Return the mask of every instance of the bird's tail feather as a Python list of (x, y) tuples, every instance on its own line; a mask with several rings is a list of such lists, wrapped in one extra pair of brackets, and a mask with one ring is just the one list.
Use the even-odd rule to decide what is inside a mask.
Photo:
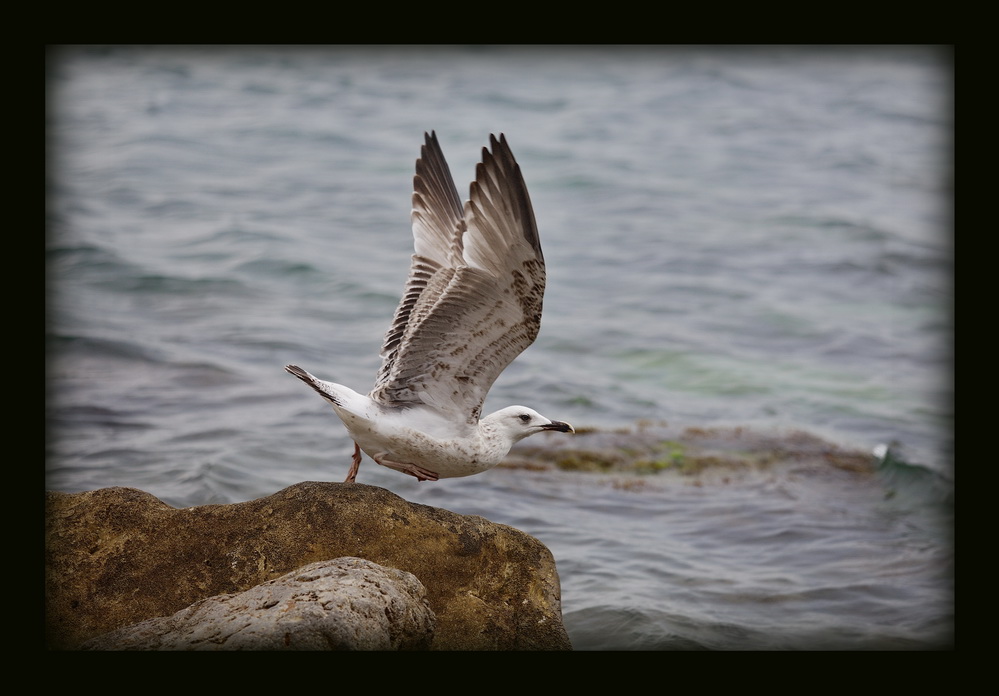
[(325, 387), (325, 383), (315, 377), (305, 370), (298, 366), (294, 365), (286, 365), (285, 370), (298, 378), (310, 386), (325, 399), (338, 406), (342, 405), (339, 399), (330, 391)]

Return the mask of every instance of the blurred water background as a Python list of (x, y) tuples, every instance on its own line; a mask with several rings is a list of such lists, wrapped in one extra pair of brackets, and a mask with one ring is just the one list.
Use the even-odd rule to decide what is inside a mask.
[(422, 484), (365, 460), (358, 481), (390, 489), (405, 498), (515, 526), (544, 541), (559, 563), (565, 624), (576, 649), (923, 649), (949, 646), (953, 632), (952, 187), (952, 67), (948, 53), (934, 48), (348, 47), (182, 47), (53, 48), (48, 61), (46, 488), (67, 491), (132, 485), (176, 506), (248, 501), (304, 480), (343, 480), (353, 447), (331, 409), (282, 367), (290, 362), (366, 393), (379, 365), (378, 351), (404, 283), (412, 247), (409, 217), (413, 167), (425, 131), (436, 130), (463, 196), (489, 133), (505, 132), (530, 189), (549, 269), (542, 335), (496, 382), (485, 411), (520, 402), (580, 428), (635, 429), (644, 421), (697, 428), (734, 427), (774, 434), (802, 432), (861, 453), (889, 443), (892, 454), (870, 475), (812, 468), (696, 485), (670, 471), (645, 475), (640, 487), (597, 473), (499, 468), (475, 477)]

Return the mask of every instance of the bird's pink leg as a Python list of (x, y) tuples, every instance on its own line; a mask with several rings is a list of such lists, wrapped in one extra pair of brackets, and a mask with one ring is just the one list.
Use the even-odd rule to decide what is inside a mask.
[(420, 481), (437, 481), (440, 477), (437, 473), (423, 468), (414, 464), (397, 462), (386, 458), (383, 456), (376, 456), (375, 461), (379, 464), (387, 467), (413, 476)]
[(358, 444), (355, 441), (355, 448), (352, 460), (352, 464), (344, 483), (348, 482), (352, 483), (355, 482), (361, 460), (361, 452)]

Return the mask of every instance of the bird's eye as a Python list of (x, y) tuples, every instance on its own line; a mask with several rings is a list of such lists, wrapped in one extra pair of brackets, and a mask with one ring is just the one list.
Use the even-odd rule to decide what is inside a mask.
[(519, 417), (522, 422), (526, 423), (530, 422), (531, 418), (531, 416), (527, 414), (521, 414)]

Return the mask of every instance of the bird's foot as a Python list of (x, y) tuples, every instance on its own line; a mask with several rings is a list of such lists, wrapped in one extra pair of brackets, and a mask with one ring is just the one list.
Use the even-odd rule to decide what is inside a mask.
[(361, 452), (358, 444), (355, 441), (355, 448), (352, 460), (352, 464), (344, 483), (348, 482), (352, 483), (355, 482), (361, 460)]
[(380, 465), (414, 476), (419, 481), (437, 481), (439, 478), (438, 474), (414, 464), (398, 462), (388, 459), (383, 456), (375, 457), (375, 461)]

